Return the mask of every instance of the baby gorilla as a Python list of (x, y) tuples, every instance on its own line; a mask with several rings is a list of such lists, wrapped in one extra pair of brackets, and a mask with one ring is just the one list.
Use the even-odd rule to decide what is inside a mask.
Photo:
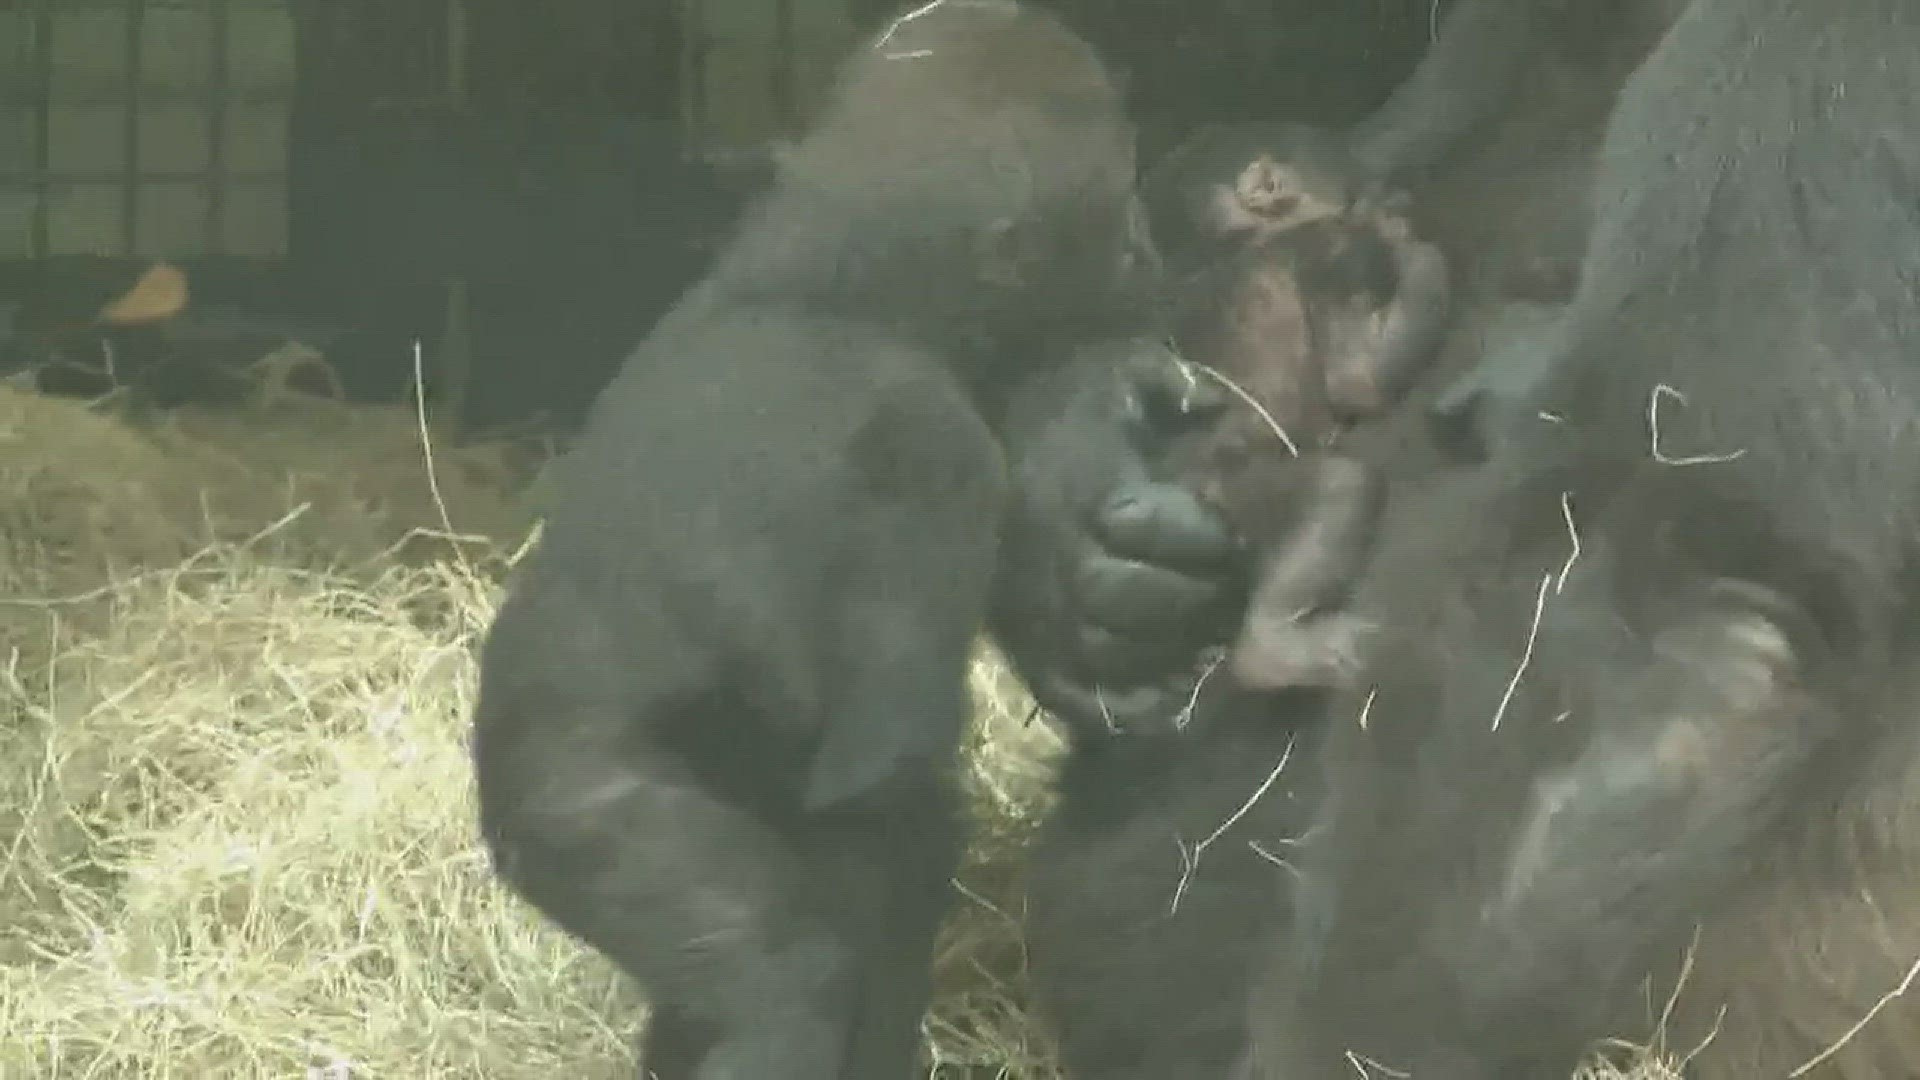
[(705, 279), (662, 320), (598, 401), (580, 443), (555, 473), (556, 497), (540, 547), (521, 572), (484, 645), (474, 741), (482, 829), (503, 879), (554, 921), (618, 962), (652, 999), (644, 1068), (656, 1080), (901, 1080), (913, 1072), (934, 934), (945, 909), (961, 834), (951, 760), (968, 714), (964, 672), (986, 605), (1008, 485), (1001, 447), (990, 424), (1011, 384), (1080, 335), (1103, 336), (1153, 310), (1156, 260), (1134, 192), (1133, 135), (1115, 85), (1091, 48), (1048, 16), (1004, 0), (946, 0), (900, 17), (848, 62), (819, 123), (792, 152)]
[(1146, 190), (1170, 263), (1184, 274), (1177, 307), (1179, 349), (1237, 392), (1245, 404), (1177, 452), (1178, 469), (1197, 483), (1257, 550), (1256, 581), (1228, 669), (1242, 684), (1261, 689), (1342, 682), (1357, 664), (1363, 623), (1347, 615), (1325, 614), (1365, 562), (1385, 497), (1385, 479), (1358, 456), (1332, 450), (1352, 423), (1380, 414), (1435, 354), (1449, 317), (1450, 291), (1446, 264), (1437, 247), (1414, 238), (1402, 196), (1344, 179), (1357, 174), (1323, 135), (1297, 124), (1205, 129), (1155, 169)]

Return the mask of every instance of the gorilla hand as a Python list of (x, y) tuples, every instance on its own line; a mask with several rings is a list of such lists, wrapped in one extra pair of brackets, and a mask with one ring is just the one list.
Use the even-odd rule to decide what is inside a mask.
[(1156, 465), (1174, 438), (1216, 419), (1229, 400), (1211, 381), (1193, 381), (1183, 365), (1160, 362), (1161, 353), (1137, 349), (1107, 352), (1092, 348), (1076, 361), (1021, 389), (1003, 427), (1016, 492), (1008, 514), (991, 617), (995, 637), (1041, 706), (1080, 732), (1168, 730), (1191, 693), (1199, 653), (1229, 638), (1237, 625), (1246, 585), (1241, 550), (1224, 521), (1185, 485), (1155, 477)]

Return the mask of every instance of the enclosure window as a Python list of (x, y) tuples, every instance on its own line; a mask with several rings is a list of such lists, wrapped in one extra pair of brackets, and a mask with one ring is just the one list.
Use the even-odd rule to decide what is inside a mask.
[(683, 113), (695, 143), (717, 150), (758, 146), (767, 140), (792, 138), (827, 86), (833, 69), (855, 40), (858, 29), (843, 0), (681, 0), (685, 41)]
[(0, 155), (0, 260), (81, 254), (158, 256), (277, 255), (285, 252), (287, 120), (294, 74), (293, 28), (283, 0), (0, 0), (0, 103)]

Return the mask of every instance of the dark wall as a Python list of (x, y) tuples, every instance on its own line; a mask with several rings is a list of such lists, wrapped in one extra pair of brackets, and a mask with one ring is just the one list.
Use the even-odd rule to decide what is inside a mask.
[[(1127, 77), (1132, 108), (1142, 125), (1143, 153), (1149, 157), (1166, 149), (1199, 122), (1258, 119), (1291, 119), (1340, 126), (1358, 119), (1387, 96), (1417, 61), (1450, 0), (1040, 0), (1088, 37)], [(910, 6), (890, 0), (850, 0), (851, 10), (862, 26), (873, 27)]]
[[(633, 343), (696, 275), (704, 262), (697, 245), (723, 228), (740, 203), (706, 167), (686, 160), (679, 122), (682, 43), (675, 4), (634, 0), (475, 0), (470, 9), (467, 107), (455, 110), (441, 97), (448, 60), (444, 4), (387, 0), (296, 0), (301, 73), (292, 126), (291, 245), (298, 318), (353, 327), (331, 352), (354, 393), (387, 398), (405, 391), (416, 339), (433, 350), (442, 330), (445, 281), (456, 276), (470, 282), (472, 367), (466, 420), (482, 427), (540, 410), (577, 415)], [(1431, 0), (1052, 0), (1055, 7), (1125, 70), (1148, 157), (1207, 120), (1290, 117), (1328, 124), (1349, 123), (1382, 99), (1418, 58), (1436, 15)], [(902, 3), (850, 0), (868, 26), (903, 8)]]
[(442, 5), (373, 0), (301, 0), (297, 9), (301, 78), (292, 125), (291, 248), (305, 316), (349, 324), (356, 332), (332, 350), (353, 392), (380, 398), (402, 392), (411, 376), (411, 345), (419, 339), (431, 353), (441, 337), (447, 279), (470, 283), (472, 365), (465, 420), (478, 427), (525, 418), (534, 411), (577, 413), (610, 374), (622, 354), (694, 277), (701, 259), (696, 243), (724, 223), (732, 208), (702, 166), (685, 160), (678, 117), (679, 33), (673, 5), (613, 0), (481, 0), (470, 7), (466, 107), (457, 109), (444, 97), (447, 35)]

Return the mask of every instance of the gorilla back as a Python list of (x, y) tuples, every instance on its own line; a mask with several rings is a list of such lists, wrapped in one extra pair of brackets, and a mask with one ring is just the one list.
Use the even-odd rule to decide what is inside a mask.
[(966, 715), (965, 672), (992, 574), (1006, 476), (989, 418), (1018, 368), (1056, 354), (1056, 340), (1137, 318), (1157, 264), (1134, 199), (1132, 134), (1107, 71), (1084, 43), (1047, 16), (996, 0), (952, 0), (906, 14), (848, 61), (821, 121), (786, 161), (713, 269), (642, 344), (601, 399), (564, 470), (546, 534), (498, 617), (484, 649), (475, 743), (483, 829), (505, 879), (554, 920), (622, 964), (655, 1001), (645, 1068), (662, 1080), (901, 1078), (912, 1068), (929, 953), (958, 847), (947, 771)]

